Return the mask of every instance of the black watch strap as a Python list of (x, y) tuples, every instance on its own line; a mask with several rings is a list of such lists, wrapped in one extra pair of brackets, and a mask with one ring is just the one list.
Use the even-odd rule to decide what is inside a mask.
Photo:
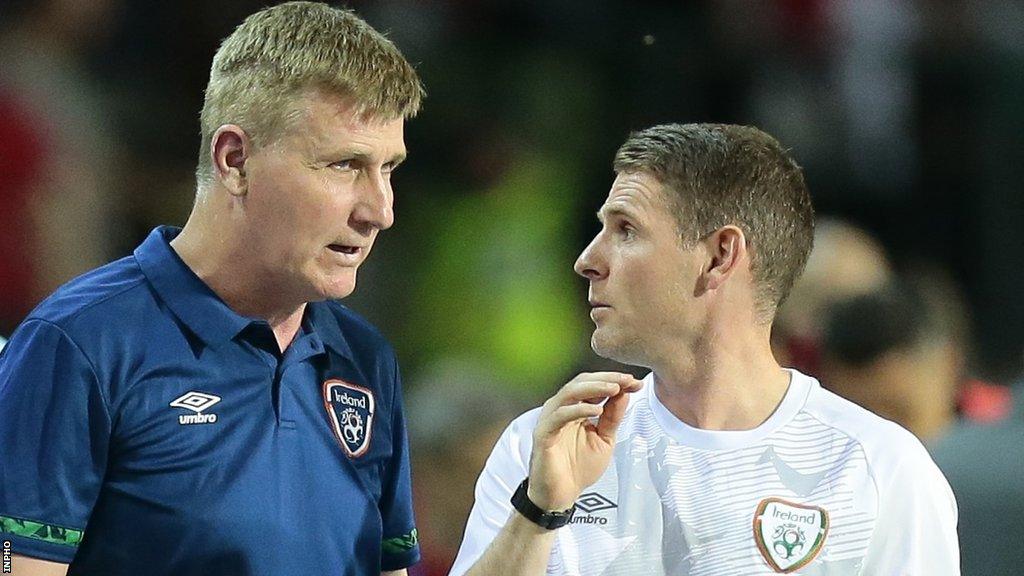
[(576, 509), (575, 504), (565, 511), (545, 511), (534, 504), (528, 497), (528, 477), (521, 483), (511, 498), (511, 503), (516, 510), (530, 521), (548, 530), (553, 530), (564, 526), (570, 522)]

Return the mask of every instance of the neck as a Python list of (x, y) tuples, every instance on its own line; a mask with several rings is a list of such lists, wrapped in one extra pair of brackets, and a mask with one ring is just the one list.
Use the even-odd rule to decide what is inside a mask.
[(655, 375), (655, 391), (662, 404), (680, 420), (693, 427), (708, 430), (747, 430), (755, 428), (765, 421), (779, 405), (788, 390), (790, 375), (780, 367), (772, 355), (769, 343), (770, 326), (759, 326), (738, 338), (731, 332), (729, 338), (719, 337), (713, 330), (694, 347), (689, 358), (677, 355), (653, 367)]
[(283, 298), (278, 283), (267, 281), (267, 275), (256, 269), (250, 264), (252, 260), (244, 255), (244, 249), (231, 242), (232, 234), (219, 232), (194, 211), (180, 234), (171, 242), (171, 246), (187, 266), (230, 308), (239, 315), (266, 320), (272, 329), (281, 352), (287, 348), (299, 330), (306, 303)]

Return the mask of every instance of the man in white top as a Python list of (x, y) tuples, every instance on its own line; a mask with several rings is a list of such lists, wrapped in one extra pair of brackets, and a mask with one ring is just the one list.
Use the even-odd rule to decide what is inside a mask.
[(805, 574), (809, 575), (959, 575), (956, 503), (947, 483), (916, 438), (903, 429), (823, 390), (815, 379), (779, 366), (769, 348), (772, 317), (806, 262), (812, 244), (813, 211), (800, 169), (773, 138), (749, 126), (660, 125), (631, 135), (615, 158), (616, 179), (598, 217), (603, 227), (574, 265), (589, 281), (594, 350), (602, 356), (652, 370), (642, 382), (615, 372), (580, 374), (540, 407), (516, 419), (501, 436), (477, 484), (476, 499), (452, 575), (551, 575), (612, 576)]

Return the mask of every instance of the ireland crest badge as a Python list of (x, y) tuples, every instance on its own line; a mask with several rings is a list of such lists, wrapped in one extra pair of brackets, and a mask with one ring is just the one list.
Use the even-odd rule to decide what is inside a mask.
[(792, 503), (778, 498), (768, 498), (761, 501), (756, 510), (753, 523), (754, 537), (761, 555), (773, 570), (778, 573), (789, 573), (797, 570), (812, 562), (822, 548), (828, 532), (829, 522), (827, 511), (820, 507)]
[(375, 407), (373, 392), (366, 388), (335, 379), (324, 381), (323, 388), (324, 402), (333, 431), (348, 458), (356, 458), (363, 455), (368, 449), (370, 445)]

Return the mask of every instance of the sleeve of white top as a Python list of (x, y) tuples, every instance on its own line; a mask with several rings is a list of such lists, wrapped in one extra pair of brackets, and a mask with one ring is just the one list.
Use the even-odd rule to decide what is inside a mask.
[(877, 525), (861, 575), (888, 574), (904, 576), (960, 576), (960, 559), (957, 532), (958, 511), (954, 495), (946, 479), (916, 438), (910, 438), (899, 460), (878, 463), (876, 474), (880, 493)]
[(477, 482), (475, 490), (475, 502), (469, 517), (460, 549), (449, 576), (462, 576), (479, 559), (504, 526), (513, 510), (510, 499), (514, 491), (528, 474), (533, 432), (539, 415), (539, 409), (535, 409), (519, 417), (506, 428), (493, 449)]

